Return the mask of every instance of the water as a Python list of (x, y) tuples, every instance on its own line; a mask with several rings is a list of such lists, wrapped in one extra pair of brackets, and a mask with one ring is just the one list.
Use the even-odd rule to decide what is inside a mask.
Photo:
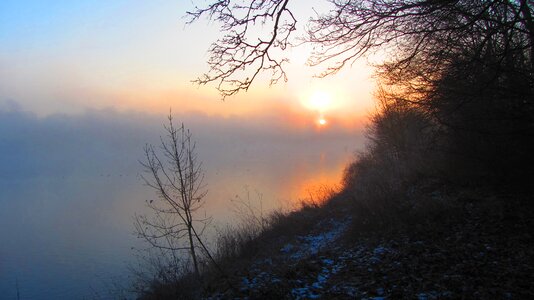
[[(23, 112), (0, 112), (0, 299), (17, 299), (17, 291), (21, 299), (111, 299), (116, 285), (127, 285), (130, 279), (128, 265), (136, 262), (131, 248), (143, 245), (133, 236), (133, 215), (144, 211), (143, 201), (154, 197), (153, 192), (142, 184), (139, 173), (143, 172), (139, 162), (145, 142), (156, 143), (161, 131), (162, 116), (121, 114), (110, 111), (89, 112), (80, 116), (53, 116), (43, 119)], [(250, 120), (217, 118), (198, 115), (179, 115), (195, 134), (199, 157), (203, 160), (209, 192), (206, 201), (206, 211), (220, 224), (227, 222), (232, 214), (230, 200), (249, 191), (262, 194), (262, 206), (265, 211), (281, 206), (290, 206), (322, 184), (332, 184), (338, 182), (344, 166), (352, 157), (353, 150), (361, 147), (361, 136), (353, 130), (333, 129), (329, 132), (318, 132), (313, 128), (289, 131), (277, 126), (270, 128)]]

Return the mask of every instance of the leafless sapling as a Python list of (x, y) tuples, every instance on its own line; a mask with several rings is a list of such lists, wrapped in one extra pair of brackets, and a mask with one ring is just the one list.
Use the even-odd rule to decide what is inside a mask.
[(201, 162), (198, 158), (191, 132), (185, 128), (183, 124), (179, 127), (174, 127), (172, 115), (168, 115), (168, 123), (165, 127), (166, 135), (160, 138), (161, 142), (157, 148), (150, 144), (146, 145), (144, 149), (144, 159), (141, 163), (146, 172), (142, 177), (146, 184), (156, 192), (157, 196), (156, 200), (147, 200), (146, 204), (150, 209), (151, 215), (139, 215), (135, 217), (135, 232), (151, 246), (169, 258), (170, 269), (177, 274), (183, 271), (184, 256), (180, 252), (188, 252), (194, 273), (199, 277), (199, 252), (209, 255), (208, 251), (201, 239), (202, 235), (211, 218), (198, 218), (197, 214), (204, 204), (207, 191)]

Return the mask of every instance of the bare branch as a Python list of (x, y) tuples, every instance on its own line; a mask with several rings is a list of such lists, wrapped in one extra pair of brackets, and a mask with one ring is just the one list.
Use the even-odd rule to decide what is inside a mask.
[[(287, 76), (284, 68), (287, 58), (279, 57), (277, 50), (283, 51), (291, 44), (290, 37), (295, 30), (297, 21), (288, 6), (289, 0), (276, 0), (266, 1), (262, 0), (242, 1), (221, 0), (214, 2), (205, 8), (197, 8), (192, 12), (187, 12), (190, 17), (189, 23), (193, 22), (204, 16), (221, 24), (221, 30), (225, 35), (210, 46), (209, 50), (210, 56), (208, 63), (210, 70), (198, 78), (193, 82), (202, 85), (213, 82), (217, 85), (218, 90), (223, 98), (233, 95), (242, 90), (247, 91), (259, 74), (268, 71), (271, 75), (270, 85), (275, 84), (281, 80), (287, 81)], [(260, 34), (252, 27), (258, 25), (270, 32), (266, 35)]]
[[(309, 20), (304, 40), (314, 46), (314, 51), (308, 61), (308, 65), (325, 67), (318, 77), (329, 76), (350, 65), (362, 57), (376, 54), (382, 58), (389, 69), (396, 65), (402, 69), (415, 62), (426, 65), (425, 74), (443, 71), (445, 66), (458, 55), (465, 55), (465, 49), (472, 49), (485, 42), (480, 38), (502, 45), (501, 58), (514, 51), (524, 53), (530, 66), (534, 66), (534, 26), (532, 1), (480, 0), (465, 1), (451, 0), (438, 1), (432, 0), (329, 0), (332, 7), (331, 11), (319, 12)], [(209, 71), (194, 81), (199, 84), (215, 83), (223, 98), (248, 89), (261, 72), (271, 72), (271, 85), (287, 78), (284, 67), (287, 60), (281, 53), (291, 42), (290, 38), (296, 30), (297, 21), (289, 6), (289, 0), (220, 0), (188, 13), (190, 23), (204, 17), (220, 25), (223, 36), (209, 47)], [(384, 53), (389, 53), (385, 58)]]

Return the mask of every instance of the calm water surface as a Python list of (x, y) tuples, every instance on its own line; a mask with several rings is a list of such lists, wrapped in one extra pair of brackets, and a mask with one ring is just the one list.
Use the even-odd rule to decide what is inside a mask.
[[(21, 299), (107, 299), (116, 284), (128, 285), (128, 265), (136, 262), (131, 248), (142, 246), (133, 235), (132, 215), (144, 212), (143, 200), (155, 197), (143, 184), (138, 174), (142, 171), (139, 162), (145, 142), (156, 143), (161, 132), (162, 117), (142, 115), (126, 115), (113, 112), (90, 112), (77, 117), (56, 116), (41, 118), (23, 112), (0, 112), (0, 299), (17, 299), (17, 291)], [(195, 134), (199, 157), (203, 160), (209, 191), (206, 208), (208, 214), (213, 215), (217, 224), (224, 224), (232, 214), (230, 200), (249, 191), (262, 194), (263, 210), (292, 205), (322, 184), (335, 184), (340, 179), (344, 165), (352, 158), (354, 150), (362, 147), (361, 135), (353, 130), (335, 129), (319, 133), (313, 128), (290, 131), (276, 126), (272, 128), (250, 120), (214, 118), (200, 115), (190, 116), (180, 116)]]

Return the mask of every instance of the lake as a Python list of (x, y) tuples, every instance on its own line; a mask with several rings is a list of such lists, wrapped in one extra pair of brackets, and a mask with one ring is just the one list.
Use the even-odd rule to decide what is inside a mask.
[[(0, 111), (0, 299), (22, 299), (107, 299), (116, 285), (127, 285), (129, 278), (128, 266), (135, 263), (133, 248), (144, 245), (133, 236), (133, 215), (145, 212), (144, 201), (156, 196), (141, 180), (142, 167), (139, 163), (145, 143), (157, 144), (165, 117), (140, 113), (121, 113), (111, 110), (100, 110), (77, 115), (55, 115), (43, 117), (20, 111)], [(322, 185), (332, 186), (338, 184), (345, 166), (354, 156), (355, 151), (362, 148), (363, 136), (360, 129), (332, 124), (329, 128), (319, 129), (314, 125), (293, 128), (283, 120), (209, 116), (199, 113), (175, 113), (175, 119), (183, 122), (192, 132), (197, 143), (198, 154), (203, 163), (209, 192), (206, 198), (206, 213), (213, 216), (216, 224), (226, 224), (232, 215), (231, 199), (244, 196), (249, 191), (257, 199), (260, 194), (264, 212), (281, 207), (292, 207)]]

